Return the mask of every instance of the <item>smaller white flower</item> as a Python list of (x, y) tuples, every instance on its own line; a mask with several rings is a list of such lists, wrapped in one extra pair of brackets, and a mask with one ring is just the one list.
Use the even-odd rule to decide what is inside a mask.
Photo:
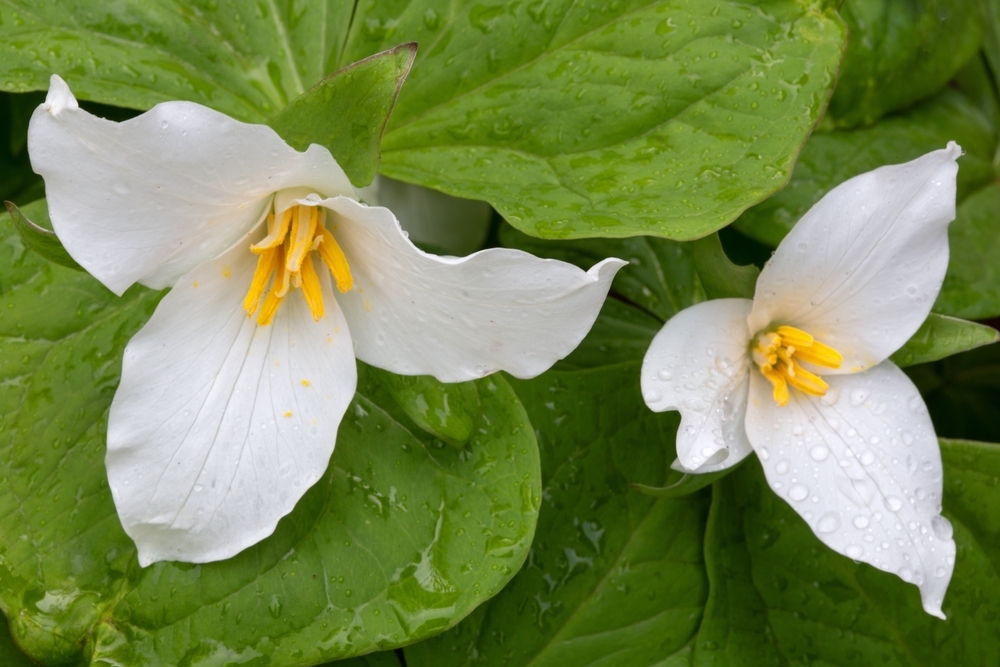
[(340, 422), (356, 390), (356, 358), (397, 374), (429, 374), (446, 383), (475, 379), (501, 369), (521, 378), (536, 376), (575, 348), (594, 322), (621, 261), (609, 258), (585, 272), (571, 265), (507, 249), (488, 249), (463, 258), (433, 256), (414, 247), (389, 209), (359, 204), (354, 188), (329, 152), (316, 144), (298, 153), (267, 126), (245, 124), (192, 102), (168, 102), (119, 125), (80, 110), (65, 81), (53, 75), (47, 101), (34, 112), (28, 131), (32, 168), (44, 178), (53, 228), (74, 259), (118, 295), (137, 281), (154, 288), (172, 287), (148, 322), (126, 346), (120, 384), (109, 412), (107, 466), (110, 486), (122, 524), (137, 545), (140, 565), (164, 559), (203, 562), (227, 558), (266, 537), (327, 468)]
[(955, 217), (957, 160), (962, 151), (955, 143), (906, 164), (883, 167), (849, 180), (832, 190), (797, 223), (760, 274), (753, 299), (721, 299), (698, 304), (674, 316), (655, 337), (641, 367), (641, 384), (646, 404), (655, 411), (679, 410), (682, 418), (677, 437), (677, 469), (700, 473), (730, 468), (755, 450), (772, 489), (795, 509), (823, 542), (840, 553), (892, 573), (919, 587), (925, 611), (944, 619), (941, 606), (953, 570), (955, 551), (951, 525), (942, 515), (943, 472), (938, 443), (923, 400), (910, 379), (887, 359), (921, 326), (938, 294), (948, 265), (948, 225)]

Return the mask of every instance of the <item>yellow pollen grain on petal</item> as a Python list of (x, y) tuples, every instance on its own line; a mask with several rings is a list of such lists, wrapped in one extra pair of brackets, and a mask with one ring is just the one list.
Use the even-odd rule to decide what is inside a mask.
[(286, 411), (283, 416), (286, 418), (288, 418), (292, 417), (293, 413), (290, 411)]
[(334, 277), (338, 289), (342, 294), (351, 290), (353, 286), (353, 278), (344, 252), (331, 233), (325, 227), (317, 229), (322, 240), (317, 247), (317, 252)]
[(301, 267), (301, 287), (308, 306), (315, 321), (319, 321), (324, 316), (324, 307), (321, 286), (318, 275), (315, 270), (311, 256), (306, 255), (303, 260)]
[(302, 379), (301, 382), (302, 386), (308, 387), (312, 385), (311, 384), (307, 379)]
[(297, 206), (290, 233), (290, 247), (287, 254), (285, 266), (290, 272), (295, 273), (299, 271), (305, 256), (311, 248), (319, 219), (319, 213), (316, 206)]

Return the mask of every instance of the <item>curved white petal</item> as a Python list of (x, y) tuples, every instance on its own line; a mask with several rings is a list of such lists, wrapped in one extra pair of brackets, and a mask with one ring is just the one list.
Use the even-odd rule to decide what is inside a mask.
[(957, 160), (962, 151), (953, 141), (945, 148), (904, 164), (883, 167), (850, 179), (833, 189), (806, 213), (784, 240), (759, 276), (749, 326), (755, 333), (772, 324), (798, 326), (845, 356), (840, 369), (823, 373), (851, 373), (877, 365), (900, 347), (924, 322), (941, 288), (948, 262), (948, 225), (955, 217)]
[(747, 350), (751, 339), (745, 321), (752, 305), (748, 299), (720, 299), (700, 303), (683, 310), (668, 321), (653, 340), (645, 356), (641, 371), (641, 389), (647, 405), (656, 412), (679, 410), (682, 417), (676, 440), (679, 469), (699, 473), (720, 470), (736, 464), (752, 451), (744, 427), (750, 363)]
[(160, 304), (147, 325), (129, 342), (124, 355), (122, 380), (111, 407), (106, 461), (111, 489), (123, 526), (138, 547), (141, 566), (160, 560), (206, 562), (227, 558), (271, 535), (278, 521), (324, 473), (334, 447), (338, 426), (356, 388), (356, 368), (348, 330), (332, 293), (328, 277), (322, 277), (327, 315), (315, 323), (299, 290), (288, 294), (271, 325), (259, 328), (241, 307), (257, 259), (242, 245), (184, 276)]
[(541, 259), (520, 251), (505, 249), (485, 250), (463, 258), (433, 256), (418, 250), (404, 235), (392, 213), (387, 208), (366, 206), (343, 196), (322, 201), (322, 205), (337, 213), (328, 223), (347, 257), (354, 279), (354, 289), (338, 296), (351, 329), (358, 358), (375, 366), (404, 375), (428, 374), (444, 382), (468, 381), (502, 369), (519, 378), (535, 377), (573, 350), (592, 327), (617, 270), (626, 263), (616, 259), (606, 259), (586, 272), (561, 261)]
[(827, 377), (831, 387), (824, 398), (810, 397), (793, 389), (788, 404), (782, 408), (773, 401), (771, 384), (753, 370), (746, 422), (747, 432), (773, 490), (796, 510), (825, 544), (842, 554), (898, 576), (919, 586), (925, 611), (944, 619), (941, 606), (953, 569), (956, 550), (950, 524), (941, 514), (943, 471), (938, 442), (921, 396), (905, 374), (889, 361), (860, 374)]
[(218, 256), (252, 228), (275, 190), (295, 186), (307, 186), (327, 196), (354, 193), (344, 172), (326, 149), (313, 144), (304, 154), (291, 149), (269, 126), (245, 124), (208, 108), (189, 102), (166, 102), (135, 118), (121, 123), (105, 121), (78, 108), (66, 84), (53, 75), (48, 100), (35, 111), (29, 125), (28, 147), (33, 169), (44, 178), (52, 226), (68, 251), (81, 265), (117, 294), (169, 262), (171, 271), (158, 273), (148, 284), (158, 288), (172, 285), (179, 277), (207, 259)]

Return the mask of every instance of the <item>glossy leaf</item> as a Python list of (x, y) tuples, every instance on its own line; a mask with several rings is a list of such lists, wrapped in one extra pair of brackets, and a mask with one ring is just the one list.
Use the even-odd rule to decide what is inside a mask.
[(652, 234), (681, 239), (697, 238), (726, 224), (745, 208), (778, 189), (787, 178), (795, 155), (824, 107), (838, 65), (845, 34), (836, 15), (782, 0), (754, 6), (728, 1), (707, 5), (699, 1), (622, 3), (467, 3), (454, 7), (427, 1), (364, 4), (364, 17), (353, 23), (344, 58), (354, 59), (403, 40), (416, 40), (423, 46), (382, 145), (384, 173), (463, 197), (489, 200), (511, 224), (531, 234), (551, 238)]
[(949, 231), (951, 258), (947, 275), (934, 309), (945, 314), (971, 319), (985, 319), (1000, 316), (1000, 186), (993, 182), (970, 196), (959, 206), (956, 219), (952, 224)]
[(604, 665), (627, 667), (659, 665), (671, 656), (684, 660), (707, 593), (701, 559), (701, 543), (707, 497), (704, 492), (681, 499), (654, 500), (630, 487), (635, 483), (661, 485), (674, 455), (673, 438), (678, 422), (676, 413), (655, 414), (643, 404), (637, 384), (638, 366), (635, 362), (576, 372), (550, 372), (531, 381), (512, 381), (539, 436), (545, 482), (537, 535), (529, 562), (507, 587), (452, 631), (405, 649), (408, 667)]
[(416, 53), (416, 44), (410, 43), (372, 56), (337, 71), (292, 101), (269, 123), (288, 144), (302, 152), (314, 143), (327, 147), (356, 187), (366, 186), (372, 182), (378, 169), (380, 141), (400, 89), (409, 71)]
[(147, 0), (141, 3), (95, 5), (85, 0), (11, 0), (0, 7), (0, 87), (8, 91), (47, 90), (50, 73), (60, 73), (80, 98), (143, 110), (163, 101), (182, 99), (198, 102), (247, 122), (265, 122), (292, 100), (336, 69), (354, 8), (354, 2), (314, 0), (293, 3), (277, 1), (246, 3), (235, 0), (190, 3), (177, 0)]
[(691, 254), (702, 285), (709, 299), (730, 298), (753, 298), (757, 279), (760, 272), (755, 266), (737, 266), (727, 257), (717, 234), (713, 234), (691, 243)]
[(692, 474), (672, 470), (663, 486), (652, 486), (640, 484), (633, 484), (634, 488), (644, 494), (656, 498), (678, 498), (689, 495), (710, 485), (717, 480), (732, 472), (736, 466), (719, 471), (702, 474)]
[(461, 448), (471, 439), (482, 419), (482, 409), (478, 392), (473, 383), (443, 383), (430, 376), (401, 376), (377, 369), (371, 369), (385, 389), (403, 411), (416, 425), (447, 443)]
[(107, 410), (117, 384), (123, 348), (132, 334), (149, 316), (161, 294), (135, 287), (119, 300), (89, 276), (41, 261), (11, 230), (0, 240), (0, 372), (0, 456), (4, 460), (0, 497), (0, 605), (14, 622), (13, 633), (33, 658), (43, 664), (149, 664), (182, 665), (204, 661), (239, 662), (266, 655), (271, 666), (311, 664), (411, 642), (449, 627), (502, 587), (523, 562), (534, 531), (540, 499), (538, 451), (525, 414), (508, 384), (498, 375), (477, 382), (483, 425), (463, 452), (438, 442), (411, 423), (370, 373), (362, 372), (358, 394), (340, 428), (337, 448), (327, 473), (268, 539), (227, 561), (207, 564), (159, 563), (144, 570), (137, 565), (134, 547), (120, 526), (106, 481), (103, 461)]
[(30, 202), (43, 196), (41, 178), (32, 171), (26, 148), (28, 121), (33, 110), (45, 97), (39, 93), (17, 95), (0, 92), (0, 200), (10, 200), (23, 203)]
[(7, 621), (0, 614), (0, 663), (6, 667), (34, 667), (34, 663), (30, 661), (26, 655), (19, 648), (11, 635)]
[(951, 140), (957, 141), (966, 153), (959, 159), (958, 196), (960, 201), (993, 180), (992, 162), (996, 141), (990, 121), (967, 99), (955, 91), (947, 90), (903, 114), (885, 119), (873, 127), (813, 135), (803, 149), (791, 180), (781, 192), (743, 214), (736, 224), (738, 230), (774, 248), (804, 214), (832, 188), (848, 179), (887, 164), (896, 164), (912, 160), (928, 152), (942, 148)]
[(34, 223), (28, 216), (38, 220), (50, 228), (46, 203), (42, 199), (26, 206), (24, 212), (10, 201), (4, 202), (14, 227), (24, 244), (43, 258), (62, 266), (80, 271), (84, 270), (69, 254), (65, 249), (54, 232), (47, 228)]
[(1000, 501), (1000, 446), (943, 441), (942, 452), (945, 465), (945, 513), (953, 524), (958, 553), (955, 571), (943, 608), (949, 619), (943, 622), (923, 612), (917, 589), (897, 577), (839, 555), (824, 546), (792, 509), (769, 490), (755, 458), (715, 485), (706, 541), (706, 559), (712, 589), (695, 645), (693, 665), (749, 666), (799, 664), (855, 665), (989, 665), (1000, 661), (1000, 577), (997, 572), (1000, 525), (992, 508)]
[(982, 348), (949, 357), (936, 362), (909, 367), (907, 373), (917, 386), (923, 396), (939, 436), (1000, 442), (1000, 345), (989, 345)]
[(653, 338), (662, 326), (663, 322), (640, 309), (617, 299), (613, 296), (606, 300), (593, 327), (578, 347), (568, 357), (556, 363), (555, 368), (562, 370), (578, 370), (603, 366), (642, 359)]
[(840, 12), (849, 27), (850, 38), (838, 84), (827, 115), (827, 124), (846, 127), (871, 124), (887, 113), (901, 110), (939, 91), (977, 51), (983, 34), (983, 10), (980, 2), (964, 0), (922, 0), (919, 4), (907, 0), (845, 0), (840, 4)]
[(903, 367), (940, 360), (948, 356), (997, 342), (1000, 338), (1000, 332), (991, 327), (959, 319), (931, 313), (917, 332), (896, 352), (891, 356), (891, 360), (899, 366)]

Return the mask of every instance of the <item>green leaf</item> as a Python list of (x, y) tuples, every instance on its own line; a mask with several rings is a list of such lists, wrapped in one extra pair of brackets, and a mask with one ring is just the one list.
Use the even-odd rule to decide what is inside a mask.
[(540, 475), (537, 445), (524, 411), (507, 382), (497, 375), (475, 382), (484, 424), (460, 452), (425, 434), (405, 416), (366, 367), (361, 368), (358, 393), (339, 429), (338, 444), (325, 477), (309, 491), (271, 537), (227, 561), (207, 564), (163, 563), (140, 569), (133, 544), (121, 529), (107, 483), (103, 461), (108, 407), (117, 386), (122, 354), (128, 340), (150, 315), (161, 294), (135, 287), (119, 300), (90, 276), (41, 261), (12, 231), (0, 236), (0, 456), (3, 460), (0, 493), (0, 607), (13, 621), (13, 633), (32, 658), (43, 664), (185, 665), (266, 661), (271, 666), (311, 664), (409, 643), (448, 628), (505, 585), (524, 561), (534, 531), (540, 500)]
[(1000, 186), (993, 182), (970, 196), (958, 206), (956, 219), (949, 228), (949, 242), (951, 254), (948, 272), (933, 310), (946, 314), (969, 319), (984, 319), (1000, 316)]
[(994, 130), (987, 118), (966, 98), (956, 91), (947, 90), (904, 114), (887, 118), (872, 128), (813, 135), (803, 149), (790, 182), (781, 192), (743, 214), (736, 224), (738, 230), (774, 248), (804, 214), (832, 188), (850, 178), (884, 165), (906, 162), (934, 150), (944, 148), (948, 141), (956, 140), (967, 153), (959, 159), (958, 194), (960, 201), (993, 180), (993, 159), (996, 142)]
[(612, 297), (606, 300), (593, 326), (579, 346), (569, 355), (554, 366), (560, 370), (579, 370), (638, 360), (643, 358), (653, 338), (662, 327), (663, 322), (640, 309)]
[(689, 244), (648, 237), (615, 240), (599, 239), (562, 242), (549, 241), (529, 236), (506, 225), (500, 232), (500, 241), (505, 246), (521, 249), (541, 257), (564, 260), (586, 269), (606, 257), (618, 257), (630, 263), (617, 273), (611, 290), (660, 320), (661, 324), (685, 307), (704, 300), (705, 296), (697, 275)]
[(633, 484), (634, 488), (644, 494), (656, 498), (678, 498), (689, 495), (710, 485), (717, 480), (731, 473), (735, 467), (709, 473), (699, 474), (682, 473), (675, 470), (671, 470), (664, 486), (652, 486), (640, 484)]
[(633, 489), (631, 484), (661, 485), (674, 456), (674, 436), (678, 422), (676, 413), (653, 413), (643, 404), (638, 385), (638, 362), (574, 372), (550, 372), (530, 381), (512, 381), (538, 434), (545, 482), (537, 535), (528, 564), (507, 587), (452, 631), (404, 649), (408, 667), (604, 665), (631, 667), (659, 665), (671, 655), (684, 660), (707, 593), (701, 549), (707, 497), (704, 492), (681, 499), (653, 499)]
[(890, 357), (898, 366), (903, 367), (940, 360), (948, 356), (997, 342), (1000, 338), (1000, 332), (989, 326), (931, 313), (915, 334), (899, 349)]
[(938, 435), (942, 437), (961, 438), (1000, 442), (1000, 345), (991, 345), (949, 357), (936, 362), (909, 367), (905, 370), (919, 389), (924, 398)]
[(15, 95), (0, 92), (0, 133), (0, 200), (32, 201), (44, 196), (41, 178), (32, 171), (26, 148), (28, 120), (35, 107), (45, 98), (42, 94)]
[(0, 617), (0, 663), (6, 667), (34, 667), (34, 665), (20, 649), (15, 642), (10, 633), (9, 627), (5, 618)]
[[(59, 265), (80, 271), (84, 270), (69, 254), (62, 245), (55, 233), (34, 223), (15, 205), (9, 201), (4, 201), (15, 229), (25, 245), (45, 259)], [(47, 208), (45, 200), (38, 200), (25, 207), (31, 216), (50, 227)]]
[(797, 664), (914, 666), (990, 665), (1000, 663), (1000, 560), (1000, 526), (994, 509), (1000, 501), (1000, 446), (943, 441), (945, 513), (953, 523), (958, 550), (955, 572), (944, 603), (945, 623), (923, 612), (917, 588), (890, 574), (840, 556), (821, 543), (798, 515), (769, 489), (756, 459), (749, 461), (733, 474), (715, 484), (705, 547), (711, 591), (695, 645), (694, 666), (723, 665), (730, 667)]
[(159, 102), (180, 99), (198, 102), (248, 122), (265, 122), (292, 100), (336, 69), (355, 5), (352, 1), (304, 0), (295, 3), (277, 2), (246, 3), (235, 0), (191, 3), (167, 0), (95, 5), (86, 0), (8, 0), (0, 9), (0, 87), (9, 91), (46, 90), (52, 73), (62, 74), (78, 97), (135, 109), (147, 109)]
[(478, 393), (473, 383), (443, 383), (430, 376), (402, 376), (378, 369), (371, 369), (387, 391), (403, 411), (416, 425), (450, 445), (461, 448), (471, 439), (482, 418), (482, 408)]
[(754, 266), (736, 266), (725, 254), (718, 234), (713, 234), (691, 243), (691, 254), (704, 290), (709, 299), (730, 298), (754, 298), (756, 281), (760, 271)]
[(382, 651), (350, 659), (328, 663), (322, 667), (404, 667), (394, 651)]
[(372, 56), (337, 71), (289, 103), (269, 124), (292, 147), (302, 151), (314, 143), (327, 147), (356, 187), (371, 184), (378, 169), (380, 142), (397, 96), (413, 62), (417, 47), (413, 42)]
[(750, 205), (768, 196), (787, 181), (795, 156), (823, 109), (834, 81), (845, 40), (844, 27), (835, 14), (787, 0), (775, 0), (758, 7), (730, 0), (709, 4), (694, 0), (629, 3), (468, 3), (457, 8), (437, 0), (360, 5), (343, 57), (348, 62), (402, 41), (416, 40), (423, 46), (384, 139), (382, 169), (387, 175), (463, 197), (488, 200), (509, 222), (527, 233), (549, 238), (620, 237), (649, 234), (679, 239), (698, 238), (725, 225)]
[(839, 9), (849, 28), (850, 37), (839, 81), (829, 108), (825, 124), (846, 127), (871, 124), (887, 113), (902, 110), (940, 90), (978, 50), (983, 33), (983, 11), (980, 2), (965, 0), (922, 0), (918, 4), (907, 0), (844, 0)]

